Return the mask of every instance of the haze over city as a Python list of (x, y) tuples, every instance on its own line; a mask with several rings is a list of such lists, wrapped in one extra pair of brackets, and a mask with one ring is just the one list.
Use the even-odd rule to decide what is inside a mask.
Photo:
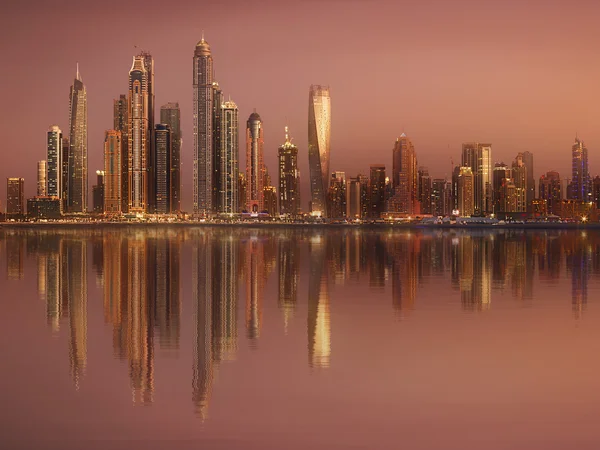
[[(287, 123), (299, 151), (303, 208), (309, 199), (307, 140), (307, 95), (310, 84), (330, 85), (332, 104), (331, 170), (368, 174), (369, 164), (381, 163), (390, 168), (394, 140), (404, 131), (414, 143), (419, 165), (427, 166), (433, 177), (451, 177), (450, 156), (458, 163), (463, 141), (492, 142), (494, 161), (510, 163), (518, 152), (531, 151), (536, 155), (535, 178), (553, 168), (567, 178), (570, 171), (570, 150), (576, 133), (588, 145), (591, 175), (599, 174), (600, 161), (595, 150), (600, 146), (600, 86), (600, 64), (596, 55), (600, 34), (595, 22), (600, 6), (593, 2), (441, 2), (332, 1), (274, 2), (269, 1), (213, 3), (181, 2), (171, 5), (152, 0), (141, 2), (33, 2), (5, 7), (0, 23), (4, 63), (0, 76), (5, 106), (0, 115), (6, 131), (0, 178), (25, 177), (26, 197), (35, 195), (36, 162), (46, 157), (46, 133), (50, 124), (68, 128), (68, 95), (78, 61), (88, 97), (88, 164), (91, 190), (93, 171), (102, 168), (104, 131), (112, 127), (113, 99), (126, 92), (132, 57), (142, 49), (151, 52), (155, 62), (156, 106), (177, 101), (181, 107), (183, 143), (182, 149), (183, 209), (192, 210), (192, 55), (203, 32), (211, 46), (216, 77), (227, 99), (230, 95), (240, 108), (240, 126), (255, 108), (264, 122), (265, 164), (275, 175), (277, 147), (284, 142), (284, 127)], [(240, 132), (240, 169), (246, 164)], [(0, 184), (0, 198), (5, 199), (5, 183)]]

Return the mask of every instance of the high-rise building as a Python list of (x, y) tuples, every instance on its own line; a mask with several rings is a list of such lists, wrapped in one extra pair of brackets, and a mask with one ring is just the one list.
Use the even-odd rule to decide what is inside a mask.
[(369, 216), (369, 209), (370, 205), (369, 196), (369, 176), (358, 174), (357, 178), (360, 184), (361, 190), (360, 189), (361, 195), (361, 218), (365, 218)]
[(87, 154), (88, 150), (87, 123), (87, 94), (79, 72), (79, 68), (77, 66), (77, 73), (70, 91), (69, 135), (70, 139), (69, 160), (68, 211), (74, 213), (85, 213), (87, 209), (88, 179)]
[(120, 140), (120, 156), (121, 160), (119, 166), (121, 171), (119, 178), (121, 185), (119, 189), (121, 205), (118, 211), (111, 205), (111, 211), (106, 212), (119, 212), (127, 213), (129, 206), (129, 153), (128, 149), (129, 141), (128, 137), (129, 127), (129, 107), (127, 95), (121, 94), (119, 98), (114, 100), (114, 121), (113, 130), (121, 133)]
[(374, 218), (380, 218), (385, 209), (385, 186), (386, 178), (384, 165), (370, 165), (369, 190), (369, 217)]
[(70, 172), (69, 165), (71, 148), (70, 141), (69, 137), (63, 137), (62, 142), (62, 157), (60, 161), (61, 170), (60, 179), (60, 194), (62, 211), (68, 211), (69, 200)]
[(527, 168), (524, 162), (522, 153), (519, 153), (512, 165), (512, 176), (515, 188), (516, 204), (516, 210), (512, 212), (527, 212), (527, 205), (526, 201), (528, 188), (527, 181)]
[(425, 167), (419, 167), (418, 172), (418, 199), (420, 206), (420, 212), (423, 214), (432, 214), (432, 185), (431, 178), (429, 175), (428, 169)]
[(534, 162), (533, 153), (526, 151), (522, 153), (522, 159), (524, 164), (526, 168), (526, 178), (527, 186), (526, 199), (527, 211), (532, 211), (532, 202), (535, 197), (535, 189), (534, 166)]
[(474, 176), (471, 167), (462, 166), (460, 169), (458, 180), (458, 207), (460, 215), (464, 217), (468, 217), (473, 215), (475, 211), (474, 205), (475, 201), (474, 196)]
[(443, 216), (447, 215), (444, 202), (446, 197), (445, 193), (447, 182), (445, 179), (433, 179), (431, 185), (431, 214), (436, 217)]
[(593, 199), (592, 200), (595, 206), (600, 209), (600, 176), (597, 176), (593, 179), (592, 184), (592, 195)]
[(337, 171), (331, 174), (329, 190), (328, 195), (329, 217), (334, 218), (341, 218), (346, 216), (346, 180), (345, 173)]
[(471, 142), (462, 144), (462, 167), (470, 167), (474, 178), (473, 190), (474, 198), (474, 213), (482, 214), (492, 211), (492, 173), (491, 144), (486, 144)]
[(510, 213), (519, 212), (523, 212), (523, 200), (525, 197), (522, 188), (517, 188), (515, 182), (514, 178), (503, 178), (500, 190), (501, 193), (500, 198), (501, 203), (500, 206), (500, 211)]
[(360, 181), (357, 176), (356, 178), (348, 178), (346, 185), (346, 218), (353, 219), (362, 218), (361, 195), (361, 185)]
[(276, 216), (278, 213), (278, 207), (277, 194), (276, 187), (271, 185), (265, 185), (263, 194), (264, 202), (264, 210), (271, 216)]
[(97, 179), (97, 183), (93, 186), (92, 190), (93, 202), (93, 213), (104, 213), (104, 202), (105, 182), (104, 184), (105, 172), (102, 170), (96, 170)]
[(146, 51), (141, 51), (138, 57), (142, 59), (146, 73), (147, 85), (147, 125), (148, 129), (146, 147), (146, 175), (147, 183), (146, 212), (154, 213), (156, 208), (156, 150), (154, 146), (155, 108), (155, 93), (154, 70), (154, 61), (150, 53)]
[(156, 124), (154, 134), (154, 146), (156, 154), (155, 161), (155, 173), (154, 178), (155, 182), (155, 186), (154, 190), (156, 198), (154, 212), (158, 214), (166, 214), (171, 213), (170, 194), (170, 176), (171, 172), (170, 167), (172, 146), (170, 126), (166, 124)]
[(179, 103), (167, 103), (161, 107), (160, 114), (160, 123), (168, 125), (171, 131), (171, 147), (170, 170), (170, 198), (171, 212), (173, 213), (181, 211), (181, 195), (182, 191), (181, 184), (181, 158), (182, 136), (180, 121), (180, 110)]
[(41, 160), (43, 161), (38, 161), (37, 168), (38, 172), (37, 173), (37, 196), (47, 196), (47, 164), (46, 160)]
[(581, 141), (577, 136), (572, 147), (572, 168), (571, 191), (570, 199), (583, 201), (586, 202), (591, 201), (591, 187), (588, 163), (588, 151), (583, 141)]
[(505, 163), (496, 163), (493, 170), (492, 181), (492, 193), (493, 211), (494, 213), (505, 212), (504, 206), (505, 204), (505, 179), (512, 179), (511, 170)]
[(261, 213), (264, 209), (264, 169), (263, 152), (264, 142), (262, 120), (258, 114), (254, 111), (250, 116), (247, 122), (246, 135), (246, 201), (245, 209), (251, 213)]
[(550, 171), (541, 176), (539, 182), (539, 198), (545, 200), (546, 200), (548, 214), (559, 215), (561, 210), (562, 194), (562, 185), (559, 172), (554, 171)]
[(221, 145), (222, 105), (224, 101), (223, 93), (217, 82), (213, 82), (213, 110), (212, 114), (213, 118), (212, 160), (212, 166), (213, 170), (212, 179), (212, 213), (219, 213), (220, 186), (221, 178), (221, 164), (222, 150)]
[(148, 164), (149, 154), (151, 150), (150, 145), (151, 141), (149, 115), (149, 75), (146, 69), (145, 57), (141, 55), (133, 57), (133, 63), (129, 75), (128, 118), (128, 192), (128, 212), (137, 213), (148, 213), (148, 187), (149, 183), (148, 174), (149, 169)]
[(62, 175), (63, 163), (63, 143), (62, 132), (58, 126), (53, 126), (48, 130), (47, 137), (47, 195), (59, 198), (61, 198), (63, 192), (62, 185), (63, 179)]
[(300, 214), (300, 191), (298, 161), (298, 147), (292, 143), (288, 133), (288, 128), (286, 125), (285, 130), (285, 143), (278, 148), (279, 172), (279, 206), (280, 214), (287, 214), (293, 216)]
[(193, 62), (193, 132), (194, 136), (193, 189), (193, 206), (195, 215), (205, 216), (213, 212), (213, 144), (214, 134), (213, 130), (214, 94), (213, 83), (214, 79), (213, 62), (210, 45), (202, 38), (195, 47)]
[(24, 215), (25, 213), (24, 178), (7, 178), (7, 204), (6, 215)]
[(310, 180), (311, 194), (311, 212), (327, 216), (327, 195), (329, 183), (330, 142), (331, 126), (331, 100), (329, 87), (317, 85), (311, 85), (309, 92), (308, 146)]
[(410, 139), (403, 133), (396, 141), (393, 150), (393, 164), (392, 185), (394, 192), (394, 197), (391, 203), (394, 211), (409, 214), (420, 213), (419, 196), (417, 161), (415, 149)]
[(215, 165), (215, 179), (217, 190), (217, 199), (216, 208), (219, 213), (239, 213), (238, 197), (239, 151), (239, 118), (238, 107), (232, 100), (219, 104), (220, 111), (218, 115), (219, 123), (218, 130), (220, 134), (220, 138), (214, 143), (219, 145), (215, 150), (216, 156), (215, 162), (219, 165)]
[(243, 210), (245, 209), (246, 201), (246, 189), (247, 185), (246, 181), (246, 177), (245, 173), (239, 173), (238, 176), (238, 206), (239, 210)]
[(122, 185), (122, 175), (123, 173), (121, 164), (123, 160), (122, 157), (123, 145), (122, 132), (118, 130), (107, 130), (105, 134), (104, 149), (104, 171), (105, 175), (104, 190), (104, 212), (108, 214), (118, 214), (122, 212)]

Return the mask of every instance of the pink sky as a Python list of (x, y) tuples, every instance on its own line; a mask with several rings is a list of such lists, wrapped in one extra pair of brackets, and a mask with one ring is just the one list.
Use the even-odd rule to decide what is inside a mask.
[[(384, 163), (390, 170), (393, 141), (404, 131), (413, 140), (420, 165), (428, 166), (433, 177), (450, 175), (450, 155), (459, 163), (461, 142), (475, 140), (493, 143), (493, 161), (511, 161), (519, 150), (535, 153), (535, 177), (553, 168), (566, 178), (570, 171), (570, 150), (576, 131), (589, 147), (591, 174), (600, 173), (600, 159), (595, 151), (600, 145), (600, 30), (597, 26), (600, 4), (592, 1), (335, 1), (238, 1), (218, 2), (98, 1), (25, 2), (6, 6), (0, 18), (0, 48), (3, 60), (0, 76), (3, 105), (0, 116), (5, 138), (1, 150), (5, 162), (0, 165), (0, 204), (5, 205), (5, 177), (24, 176), (27, 196), (35, 195), (36, 161), (46, 158), (46, 130), (55, 123), (65, 131), (68, 125), (68, 95), (77, 60), (88, 91), (90, 192), (95, 170), (103, 166), (103, 131), (112, 127), (112, 99), (125, 92), (135, 44), (151, 52), (155, 58), (157, 106), (175, 100), (182, 107), (184, 207), (191, 210), (192, 148), (192, 54), (203, 29), (213, 51), (216, 77), (225, 93), (239, 105), (242, 126), (254, 107), (265, 122), (265, 160), (276, 182), (276, 149), (283, 142), (286, 119), (300, 152), (304, 208), (308, 200), (307, 115), (309, 84), (329, 84), (332, 95), (332, 135), (331, 170), (367, 173), (369, 164)], [(244, 144), (241, 129), (240, 164), (244, 168)]]

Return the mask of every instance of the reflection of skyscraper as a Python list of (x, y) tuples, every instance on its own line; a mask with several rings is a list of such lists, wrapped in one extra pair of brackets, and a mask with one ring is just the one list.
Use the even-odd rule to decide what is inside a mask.
[(278, 280), (279, 294), (278, 307), (282, 310), (284, 318), (284, 326), (287, 331), (287, 326), (296, 309), (297, 299), (297, 294), (299, 282), (300, 255), (297, 241), (292, 238), (287, 238), (281, 237), (279, 240), (278, 253), (279, 275)]
[(87, 130), (87, 93), (77, 68), (76, 77), (70, 91), (70, 112), (69, 119), (70, 145), (68, 167), (69, 165), (69, 177), (68, 192), (69, 212), (81, 213), (87, 211), (88, 170), (87, 163), (87, 147), (88, 143)]
[(418, 281), (417, 276), (418, 269), (417, 264), (417, 259), (420, 253), (420, 237), (416, 236), (411, 233), (406, 233), (396, 238), (388, 240), (388, 251), (393, 259), (392, 266), (392, 298), (393, 306), (397, 313), (405, 315), (414, 308), (414, 304), (416, 299), (417, 285)]
[(25, 243), (23, 239), (19, 237), (5, 240), (6, 246), (7, 279), (12, 280), (22, 280), (24, 276)]
[(327, 247), (327, 235), (313, 235), (310, 239), (310, 267), (308, 285), (308, 313), (307, 324), (308, 346), (308, 358), (310, 367), (329, 367), (331, 356), (331, 332), (328, 278), (325, 256)]
[(87, 362), (87, 246), (85, 240), (74, 240), (66, 239), (62, 241), (61, 252), (64, 258), (62, 266), (61, 281), (66, 287), (69, 302), (70, 354), (70, 362), (71, 374), (77, 389), (81, 379), (85, 374)]
[(254, 340), (260, 337), (260, 333), (262, 322), (262, 300), (265, 281), (263, 276), (264, 266), (264, 253), (263, 244), (254, 235), (246, 242), (245, 257), (246, 304), (246, 327), (248, 339)]
[(331, 100), (329, 87), (325, 87), (317, 85), (311, 85), (309, 93), (308, 147), (311, 195), (311, 207), (313, 212), (321, 212), (323, 216), (327, 216), (327, 197), (329, 178), (330, 145), (331, 123)]
[(181, 244), (177, 235), (169, 235), (161, 237), (150, 243), (156, 247), (156, 261), (150, 261), (150, 270), (154, 272), (156, 290), (155, 323), (158, 333), (158, 341), (161, 348), (172, 349), (179, 349), (181, 304), (180, 293), (180, 262)]

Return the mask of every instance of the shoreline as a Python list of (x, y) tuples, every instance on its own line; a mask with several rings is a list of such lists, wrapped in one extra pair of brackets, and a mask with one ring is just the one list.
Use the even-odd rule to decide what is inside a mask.
[(94, 223), (86, 222), (0, 222), (0, 230), (19, 229), (91, 229), (114, 228), (222, 228), (249, 229), (279, 228), (290, 229), (350, 229), (387, 230), (482, 230), (506, 229), (519, 230), (600, 230), (600, 223), (535, 223), (513, 224), (422, 224), (418, 223), (402, 224), (391, 223), (359, 224), (297, 223), (235, 223), (167, 222), (142, 223), (136, 222), (98, 222)]

